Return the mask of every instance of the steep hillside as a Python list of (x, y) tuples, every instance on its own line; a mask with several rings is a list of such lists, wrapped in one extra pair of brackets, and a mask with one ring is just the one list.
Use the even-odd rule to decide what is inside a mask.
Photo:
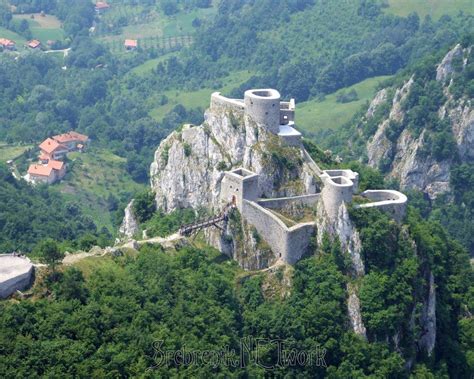
[(378, 92), (366, 115), (366, 123), (371, 123), (385, 108), (388, 114), (379, 119), (377, 129), (372, 139), (367, 142), (368, 165), (382, 169), (389, 177), (399, 181), (401, 188), (412, 188), (424, 191), (432, 198), (450, 190), (449, 177), (453, 165), (474, 163), (474, 110), (472, 104), (474, 94), (471, 81), (474, 70), (474, 59), (472, 47), (466, 48), (456, 45), (437, 66), (435, 71), (431, 65), (416, 70), (412, 77), (394, 92), (387, 89)]
[(473, 192), (474, 135), (473, 84), (473, 45), (466, 39), (463, 45), (457, 45), (447, 52), (428, 57), (400, 73), (386, 84), (375, 96), (371, 103), (365, 107), (347, 124), (325, 140), (331, 148), (346, 157), (360, 160), (382, 171), (388, 181), (406, 191), (416, 191), (411, 193), (413, 204), (417, 205), (424, 216), (442, 223), (452, 235), (474, 253)]
[[(278, 256), (280, 246), (274, 244), (268, 229), (275, 228), (271, 217), (261, 218), (261, 226), (250, 220), (245, 200), (235, 200), (235, 208), (225, 222), (200, 234), (203, 239), (237, 262), (240, 267), (250, 271), (249, 278), (263, 268), (260, 281), (248, 280), (252, 285), (250, 303), (259, 292), (269, 292), (268, 274), (280, 277), (279, 289), (285, 293), (287, 283), (291, 293), (301, 285), (299, 270), (307, 265), (325, 265), (324, 259), (331, 259), (334, 271), (325, 273), (333, 280), (342, 273), (338, 298), (343, 300), (330, 313), (343, 313), (345, 318), (341, 328), (353, 332), (354, 343), (364, 341), (376, 350), (387, 349), (385, 354), (393, 354), (393, 365), (385, 371), (400, 377), (413, 370), (440, 372), (440, 365), (446, 365), (448, 372), (455, 376), (464, 376), (472, 368), (465, 360), (466, 344), (458, 344), (458, 334), (469, 331), (470, 325), (459, 324), (461, 319), (466, 324), (465, 300), (457, 301), (456, 294), (464, 299), (472, 272), (467, 264), (467, 254), (458, 244), (449, 239), (439, 225), (423, 221), (417, 212), (410, 208), (406, 217), (395, 218), (394, 213), (363, 207), (368, 200), (352, 194), (356, 187), (350, 187), (350, 200), (340, 202), (334, 209), (327, 201), (333, 194), (337, 199), (349, 177), (357, 183), (358, 176), (350, 170), (332, 187), (322, 173), (305, 159), (305, 145), (290, 146), (272, 132), (265, 118), (270, 113), (271, 103), (263, 120), (252, 113), (251, 103), (214, 94), (202, 125), (186, 125), (163, 140), (156, 152), (150, 175), (157, 208), (165, 214), (184, 208), (205, 209), (215, 216), (225, 205), (229, 170), (235, 169), (249, 182), (258, 173), (258, 187), (262, 194), (261, 204), (271, 201), (285, 202), (281, 197), (321, 192), (317, 202), (308, 207), (282, 207), (271, 211), (289, 227), (296, 226), (293, 219), (305, 222), (312, 220), (316, 226), (305, 256), (298, 255), (301, 262), (289, 264), (282, 255)], [(327, 370), (337, 377), (345, 377), (359, 366), (356, 362), (352, 368), (341, 366)], [(308, 149), (328, 165), (338, 167), (312, 144)], [(267, 321), (270, 304), (262, 303), (259, 315)], [(445, 289), (450, 280), (458, 280), (457, 294)], [(443, 347), (445, 343), (453, 347), (453, 355), (447, 354)], [(317, 282), (307, 287), (321, 289)], [(255, 319), (254, 330), (258, 330), (259, 321)], [(290, 250), (295, 254), (301, 244)], [(365, 373), (374, 372), (369, 369), (360, 369)], [(253, 90), (259, 93), (271, 90)], [(365, 176), (360, 182), (368, 183)], [(445, 313), (449, 307), (454, 311)]]

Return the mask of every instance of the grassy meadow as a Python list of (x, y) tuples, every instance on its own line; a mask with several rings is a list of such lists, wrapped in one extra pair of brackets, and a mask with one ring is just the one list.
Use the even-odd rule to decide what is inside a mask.
[(386, 8), (386, 12), (395, 14), (401, 16), (406, 16), (413, 12), (417, 12), (421, 19), (427, 15), (430, 15), (434, 19), (438, 19), (443, 15), (456, 15), (461, 11), (467, 14), (474, 14), (474, 0), (388, 0), (389, 7)]
[(117, 198), (126, 201), (132, 198), (135, 193), (145, 188), (145, 185), (134, 182), (125, 169), (126, 160), (108, 151), (92, 147), (84, 153), (73, 152), (68, 155), (69, 162), (67, 175), (58, 185), (58, 189), (70, 200), (75, 201), (80, 206), (84, 213), (91, 216), (95, 221), (100, 229), (103, 225), (111, 230), (116, 230), (113, 226), (111, 213), (108, 208), (107, 199), (110, 194)]
[[(304, 132), (311, 133), (323, 129), (331, 129), (336, 128), (349, 121), (364, 103), (371, 100), (375, 93), (377, 85), (384, 80), (389, 78), (389, 76), (380, 76), (367, 79), (352, 86), (341, 89), (325, 97), (324, 101), (312, 100), (296, 104), (296, 127)], [(358, 93), (358, 100), (353, 101), (346, 103), (341, 103), (337, 102), (337, 95), (343, 92), (347, 92), (353, 89)]]
[(38, 13), (33, 14), (14, 15), (14, 20), (17, 20), (19, 22), (24, 19), (28, 22), (31, 31), (34, 39), (38, 39), (45, 45), (48, 40), (64, 40), (64, 32), (62, 28), (60, 20), (56, 17), (52, 15), (46, 15), (42, 16)]
[(1, 142), (0, 143), (0, 161), (3, 162), (13, 159), (19, 156), (25, 152), (28, 149), (32, 147), (32, 145), (25, 145), (9, 144)]
[[(170, 111), (177, 105), (180, 104), (187, 108), (195, 108), (200, 107), (205, 109), (209, 106), (211, 94), (216, 91), (222, 92), (224, 94), (243, 83), (253, 75), (253, 72), (249, 71), (237, 71), (222, 79), (218, 86), (215, 88), (206, 88), (195, 91), (186, 92), (182, 91), (174, 90), (165, 91), (160, 97), (164, 94), (168, 99), (168, 103), (164, 105), (153, 108), (150, 113), (150, 116), (159, 121)], [(152, 103), (159, 104), (159, 99), (151, 99)]]

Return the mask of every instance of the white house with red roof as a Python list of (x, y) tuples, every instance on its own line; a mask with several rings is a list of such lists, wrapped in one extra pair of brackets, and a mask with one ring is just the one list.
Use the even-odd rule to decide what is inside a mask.
[(74, 131), (71, 131), (66, 133), (58, 135), (52, 137), (53, 140), (62, 145), (67, 147), (71, 151), (78, 150), (82, 150), (88, 144), (89, 140), (88, 136), (78, 133)]
[(51, 138), (48, 138), (40, 144), (39, 147), (41, 151), (40, 156), (44, 160), (60, 160), (64, 158), (69, 151), (68, 147), (59, 143), (55, 140)]
[(49, 160), (47, 164), (41, 164), (39, 163), (30, 165), (26, 178), (29, 181), (35, 183), (42, 183), (51, 184), (61, 179), (65, 176), (66, 172), (66, 165), (63, 161)]

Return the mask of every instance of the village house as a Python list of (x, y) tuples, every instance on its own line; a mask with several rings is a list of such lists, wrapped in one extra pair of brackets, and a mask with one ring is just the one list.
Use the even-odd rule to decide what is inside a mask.
[(66, 166), (64, 162), (55, 160), (49, 160), (47, 164), (33, 164), (29, 167), (27, 176), (27, 180), (34, 183), (40, 183), (51, 184), (62, 179), (66, 173)]
[(106, 2), (99, 1), (101, 2), (96, 2), (95, 7), (95, 12), (98, 14), (104, 13), (106, 11), (110, 8), (110, 5)]
[(68, 147), (63, 145), (59, 143), (55, 140), (51, 138), (47, 138), (46, 140), (42, 142), (39, 146), (40, 150), (40, 161), (56, 160), (60, 160), (64, 158), (69, 151)]
[(14, 50), (15, 48), (15, 42), (9, 39), (4, 38), (0, 38), (0, 47), (3, 47), (3, 49), (10, 50)]
[(130, 39), (126, 39), (124, 45), (126, 49), (126, 50), (131, 51), (136, 50), (138, 46), (138, 40)]
[(41, 42), (37, 40), (32, 40), (27, 43), (27, 47), (31, 48), (32, 49), (37, 49), (39, 46), (40, 48)]
[(70, 131), (70, 132), (54, 136), (51, 138), (61, 145), (66, 146), (69, 151), (73, 151), (77, 150), (82, 151), (85, 147), (88, 144), (89, 140), (88, 136), (78, 133), (74, 131)]

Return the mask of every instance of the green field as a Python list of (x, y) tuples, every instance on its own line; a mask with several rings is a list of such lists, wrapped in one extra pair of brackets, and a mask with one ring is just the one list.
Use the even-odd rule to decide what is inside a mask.
[[(381, 82), (390, 76), (380, 76), (367, 79), (350, 87), (344, 88), (329, 95), (322, 101), (312, 100), (296, 104), (296, 124), (297, 128), (305, 132), (312, 133), (322, 129), (329, 129), (336, 128), (349, 121), (352, 117), (360, 108), (363, 104), (372, 99), (376, 91), (376, 86)], [(338, 103), (336, 100), (337, 95), (344, 90), (346, 92), (354, 88), (358, 95), (359, 99), (348, 103)]]
[[(177, 105), (180, 104), (189, 109), (198, 107), (205, 108), (209, 106), (211, 94), (216, 91), (222, 92), (224, 94), (227, 92), (240, 85), (252, 76), (254, 73), (250, 71), (239, 71), (233, 73), (222, 80), (216, 88), (205, 88), (200, 90), (188, 92), (173, 90), (167, 91), (161, 94), (167, 96), (168, 100), (167, 104), (153, 108), (150, 113), (150, 116), (159, 121), (170, 111)], [(156, 99), (150, 99), (156, 104), (160, 100)]]
[(15, 33), (5, 28), (1, 27), (0, 28), (0, 38), (6, 38), (12, 40), (16, 43), (16, 48), (18, 49), (23, 46), (26, 42), (26, 39), (18, 34)]
[(406, 16), (412, 12), (417, 12), (420, 17), (423, 18), (429, 14), (432, 18), (437, 19), (446, 14), (449, 15), (455, 15), (462, 11), (466, 14), (474, 14), (474, 0), (388, 0), (389, 6), (385, 11), (391, 13), (401, 16)]
[(28, 149), (32, 147), (32, 145), (12, 145), (0, 142), (0, 162), (5, 162), (12, 159), (16, 158)]
[(112, 218), (107, 206), (107, 199), (110, 193), (117, 198), (126, 201), (132, 198), (134, 194), (144, 189), (145, 185), (135, 183), (126, 172), (125, 167), (125, 159), (107, 151), (92, 147), (84, 153), (69, 153), (68, 158), (71, 162), (68, 168), (68, 172), (65, 178), (58, 184), (58, 188), (68, 199), (78, 203), (84, 213), (91, 216), (99, 228), (104, 226), (113, 231)]
[(158, 63), (162, 62), (176, 54), (177, 53), (173, 52), (164, 55), (158, 58), (148, 60), (142, 64), (133, 68), (133, 69), (129, 72), (134, 74), (139, 75), (149, 74), (158, 64)]
[[(181, 11), (176, 14), (171, 16), (167, 16), (155, 10), (148, 10), (142, 6), (118, 5), (112, 4), (111, 9), (104, 14), (97, 28), (96, 37), (103, 42), (123, 41), (127, 38), (140, 40), (157, 38), (170, 38), (180, 36), (189, 36), (195, 33), (195, 29), (192, 25), (193, 20), (198, 18), (203, 20), (215, 14), (217, 8), (198, 9), (191, 11)], [(120, 29), (120, 33), (112, 33), (103, 31), (100, 24), (116, 25), (120, 19), (127, 19), (128, 25)]]
[(27, 21), (28, 23), (34, 39), (39, 39), (45, 46), (48, 40), (64, 40), (64, 32), (61, 27), (61, 23), (55, 16), (49, 15), (44, 16), (44, 17), (39, 14), (33, 14), (34, 18), (32, 19), (30, 14), (23, 15), (14, 15), (14, 19), (18, 22), (23, 19)]

